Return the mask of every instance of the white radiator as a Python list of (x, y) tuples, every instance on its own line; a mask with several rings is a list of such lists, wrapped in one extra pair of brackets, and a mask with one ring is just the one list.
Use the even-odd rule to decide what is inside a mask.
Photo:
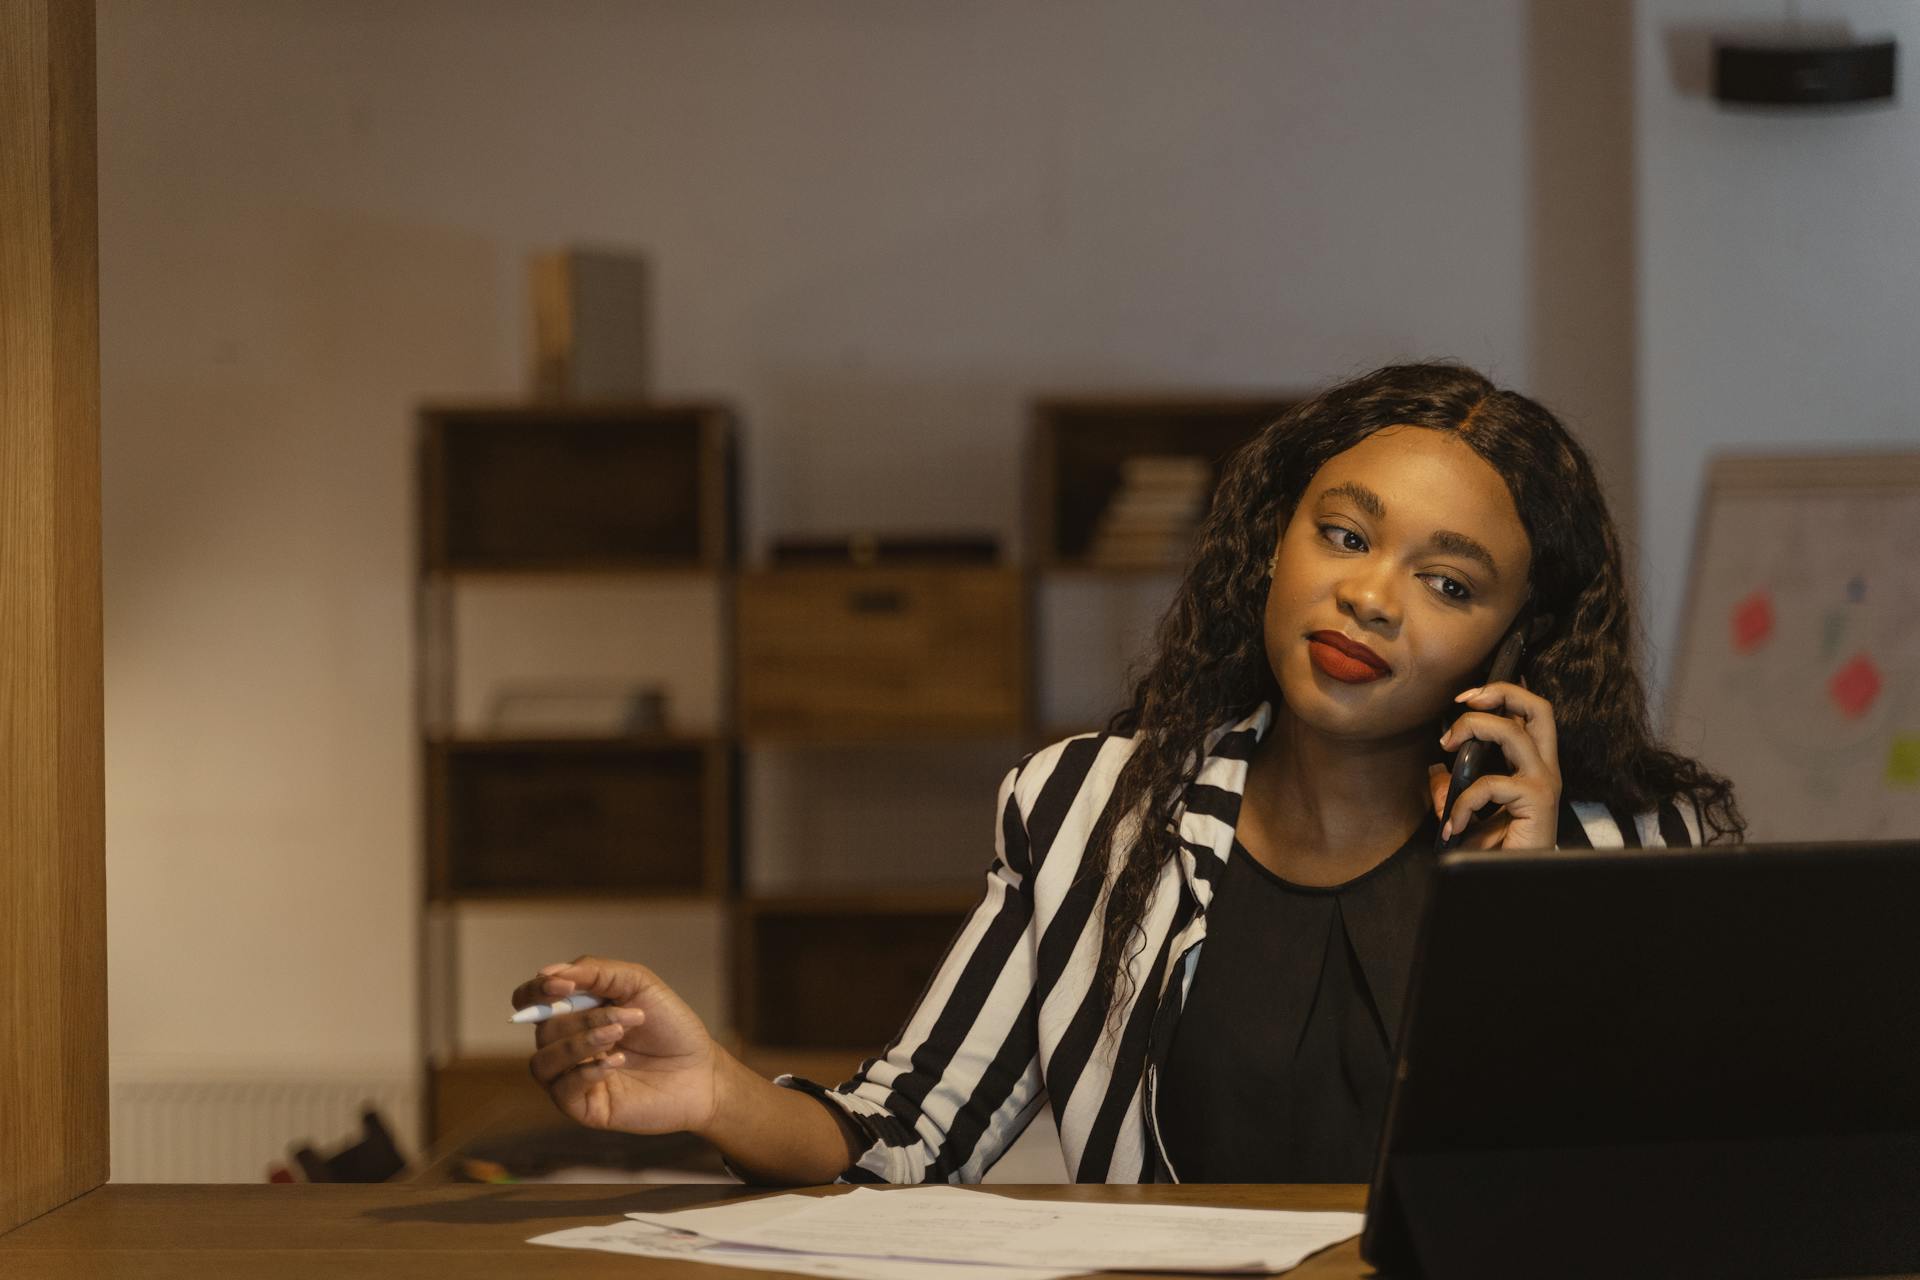
[(110, 1084), (111, 1181), (117, 1182), (265, 1182), (271, 1164), (293, 1166), (290, 1149), (307, 1143), (326, 1156), (361, 1138), (361, 1113), (368, 1105), (379, 1111), (405, 1158), (418, 1155), (419, 1105), (417, 1082), (409, 1077), (359, 1075), (310, 1078), (290, 1077), (130, 1079), (115, 1077)]

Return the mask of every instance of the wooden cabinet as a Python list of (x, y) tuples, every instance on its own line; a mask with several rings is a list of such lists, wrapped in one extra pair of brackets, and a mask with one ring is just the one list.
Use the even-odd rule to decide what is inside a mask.
[(1027, 699), (1027, 640), (1025, 586), (1020, 571), (1001, 568), (916, 568), (850, 567), (765, 570), (742, 575), (737, 597), (740, 731), (750, 739), (811, 739), (938, 738), (1020, 734), (1025, 723)]

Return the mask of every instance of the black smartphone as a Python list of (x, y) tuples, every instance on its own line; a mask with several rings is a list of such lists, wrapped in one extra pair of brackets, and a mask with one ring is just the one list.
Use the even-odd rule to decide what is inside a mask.
[[(1478, 778), (1498, 767), (1505, 767), (1505, 757), (1496, 743), (1474, 738), (1467, 741), (1456, 754), (1441, 819), (1443, 826), (1460, 794)], [(1497, 647), (1485, 677), (1477, 687), (1496, 682), (1512, 682), (1519, 676), (1526, 656), (1528, 635), (1531, 625), (1531, 610), (1523, 610)], [(1462, 829), (1443, 841), (1436, 837), (1436, 851), (1443, 852), (1450, 850), (1466, 832)]]

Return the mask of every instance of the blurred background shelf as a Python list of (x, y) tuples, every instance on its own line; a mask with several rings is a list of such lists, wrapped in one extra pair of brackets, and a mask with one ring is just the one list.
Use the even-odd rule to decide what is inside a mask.
[(434, 577), (453, 581), (466, 580), (502, 582), (564, 580), (569, 578), (640, 579), (653, 578), (701, 580), (712, 576), (713, 569), (701, 561), (681, 557), (626, 555), (602, 558), (579, 556), (524, 563), (472, 563), (434, 567), (429, 571)]
[[(1298, 400), (1298, 396), (1274, 393), (1237, 396), (1199, 395), (1051, 395), (1038, 398), (1032, 405), (1028, 495), (1029, 546), (1038, 569), (1117, 573), (1177, 570), (1184, 557), (1182, 526), (1202, 518), (1227, 458)], [(1101, 539), (1127, 486), (1129, 468), (1142, 466), (1179, 469), (1188, 463), (1200, 474), (1192, 489), (1179, 489), (1195, 503), (1189, 522), (1170, 507), (1152, 531), (1163, 544), (1158, 554), (1102, 557)], [(1129, 495), (1147, 502), (1166, 493)]]
[[(1126, 700), (1130, 666), (1145, 652), (1223, 461), (1290, 402), (1289, 396), (1045, 396), (1033, 402), (1026, 563), (1008, 561), (993, 536), (902, 530), (774, 539), (772, 563), (738, 567), (734, 419), (721, 405), (436, 406), (421, 410), (421, 744), (426, 793), (428, 1054), (436, 1135), (494, 1106), (543, 1103), (511, 1049), (530, 1038), (504, 1025), (503, 995), (536, 964), (585, 952), (629, 956), (657, 970), (756, 1068), (837, 1083), (890, 1042), (979, 894), (994, 847), (989, 806), (998, 782), (1024, 752), (1100, 726)], [(507, 690), (572, 680), (654, 688), (661, 714), (626, 731), (522, 730), (497, 722)]]
[(742, 899), (735, 913), (736, 964), (735, 1025), (746, 1044), (851, 1053), (855, 1061), (878, 1053), (893, 1037), (980, 891), (955, 886), (835, 895), (797, 895)]
[(726, 908), (738, 875), (740, 770), (730, 717), (731, 617), (738, 520), (733, 413), (722, 404), (560, 403), (432, 406), (419, 412), (419, 718), (424, 808), (423, 1038), (430, 1142), (523, 1107), (550, 1123), (559, 1119), (526, 1074), (524, 1029), (505, 1027), (505, 994), (538, 964), (602, 947), (616, 955), (658, 945), (660, 968), (696, 1002), (713, 1010), (725, 982)]
[(559, 404), (526, 406), (441, 406), (422, 409), (424, 564), (430, 568), (473, 572), (536, 569), (572, 571), (632, 568), (726, 567), (735, 557), (735, 492), (731, 412), (719, 405)]

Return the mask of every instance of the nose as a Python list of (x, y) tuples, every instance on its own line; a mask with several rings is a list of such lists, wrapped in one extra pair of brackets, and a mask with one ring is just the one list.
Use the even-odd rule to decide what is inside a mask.
[(1398, 577), (1383, 558), (1372, 558), (1370, 563), (1356, 564), (1353, 572), (1342, 578), (1335, 588), (1336, 601), (1340, 609), (1362, 626), (1390, 634), (1396, 631), (1402, 616)]

